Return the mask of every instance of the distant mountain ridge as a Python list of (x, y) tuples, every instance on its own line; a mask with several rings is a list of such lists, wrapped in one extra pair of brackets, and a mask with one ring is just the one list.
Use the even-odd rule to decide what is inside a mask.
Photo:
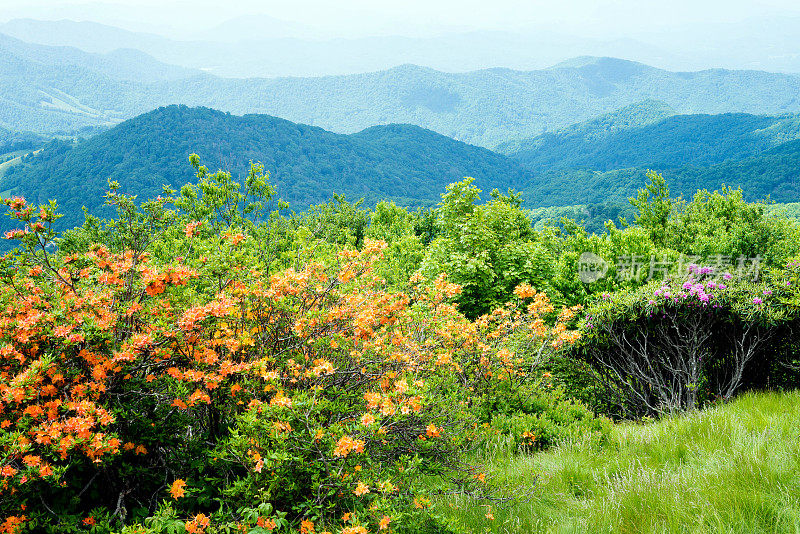
[[(593, 37), (581, 32), (539, 24), (517, 29), (475, 31), (463, 26), (448, 25), (433, 31), (424, 22), (413, 31), (408, 22), (396, 27), (372, 28), (366, 32), (341, 27), (317, 28), (286, 20), (277, 20), (263, 13), (231, 14), (234, 18), (214, 22), (216, 27), (197, 27), (171, 39), (147, 32), (137, 32), (85, 20), (94, 18), (91, 10), (50, 9), (45, 18), (61, 16), (62, 20), (15, 19), (0, 25), (0, 31), (26, 41), (42, 44), (75, 46), (90, 52), (106, 53), (119, 48), (136, 48), (163, 62), (193, 68), (203, 68), (216, 75), (234, 77), (323, 76), (384, 70), (405, 63), (424, 65), (447, 72), (461, 72), (497, 67), (525, 70), (541, 69), (560, 62), (577, 63), (569, 58), (588, 55), (625, 58), (672, 71), (696, 71), (714, 67), (800, 73), (800, 37), (798, 16), (768, 15), (734, 24), (706, 20), (679, 31), (673, 27), (656, 29), (657, 24), (611, 37)], [(121, 23), (130, 28), (131, 16)], [(154, 28), (151, 22), (143, 27)]]
[(62, 131), (88, 125), (107, 125), (172, 103), (211, 107), (238, 114), (257, 113), (281, 117), (294, 122), (313, 125), (338, 133), (354, 133), (375, 125), (394, 123), (414, 124), (467, 143), (491, 148), (515, 140), (530, 138), (645, 100), (658, 100), (679, 113), (727, 113), (774, 114), (800, 112), (800, 76), (761, 72), (712, 70), (688, 73), (668, 72), (632, 62), (610, 58), (584, 58), (578, 66), (563, 66), (537, 71), (494, 69), (452, 74), (410, 65), (364, 74), (315, 78), (227, 79), (205, 74), (147, 83), (117, 79), (112, 73), (77, 64), (65, 68), (31, 62), (7, 48), (0, 58), (0, 98), (7, 103), (5, 111), (0, 105), (0, 126), (19, 130)]
[[(55, 141), (20, 164), (7, 164), (0, 179), (0, 196), (22, 195), (37, 203), (57, 198), (67, 216), (63, 222), (67, 227), (82, 222), (81, 207), (103, 215), (102, 196), (109, 179), (120, 182), (124, 190), (143, 199), (158, 195), (164, 183), (176, 188), (195, 179), (187, 163), (187, 155), (196, 151), (210, 169), (227, 169), (242, 179), (249, 161), (262, 161), (279, 195), (300, 212), (315, 203), (326, 201), (335, 192), (353, 199), (365, 198), (368, 204), (387, 199), (408, 206), (435, 205), (446, 185), (471, 175), (482, 190), (513, 188), (523, 192), (526, 207), (593, 205), (587, 213), (622, 213), (630, 196), (643, 186), (648, 167), (665, 174), (674, 195), (692, 196), (697, 189), (718, 189), (724, 184), (742, 188), (750, 201), (770, 196), (777, 202), (800, 201), (800, 130), (798, 116), (771, 117), (736, 114), (713, 116), (670, 116), (653, 124), (671, 123), (669, 128), (638, 127), (616, 128), (611, 116), (623, 121), (653, 121), (653, 110), (666, 114), (670, 111), (657, 102), (648, 102), (561, 131), (572, 141), (559, 145), (543, 144), (552, 165), (527, 168), (512, 158), (409, 124), (380, 125), (347, 136), (265, 115), (237, 116), (206, 108), (168, 106), (139, 116), (93, 137), (79, 142)], [(632, 164), (649, 155), (667, 162), (656, 166)], [(580, 152), (580, 147), (591, 147), (595, 143), (610, 150), (602, 153)], [(584, 168), (564, 167), (578, 162), (585, 164)], [(564, 210), (543, 210), (556, 216)], [(736, 137), (753, 142), (736, 144)], [(609, 144), (609, 139), (625, 140)]]
[(74, 67), (83, 68), (98, 72), (117, 80), (143, 82), (145, 83), (186, 78), (201, 73), (195, 70), (163, 63), (158, 61), (141, 51), (133, 48), (118, 48), (106, 53), (99, 54), (86, 52), (75, 47), (63, 46), (47, 46), (28, 43), (10, 36), (0, 33), (0, 49), (6, 54), (27, 62), (55, 67)]
[(526, 182), (529, 173), (510, 159), (486, 149), (465, 144), (413, 125), (378, 126), (352, 135), (343, 135), (265, 115), (236, 116), (205, 108), (170, 106), (136, 117), (78, 144), (56, 141), (45, 147), (39, 154), (8, 170), (0, 185), (3, 196), (18, 194), (38, 203), (57, 198), (66, 216), (63, 222), (67, 227), (82, 222), (81, 208), (85, 205), (94, 213), (103, 213), (102, 203), (108, 180), (118, 180), (125, 192), (139, 195), (143, 199), (159, 195), (164, 184), (177, 188), (195, 179), (187, 159), (190, 153), (197, 152), (210, 170), (227, 169), (242, 179), (251, 160), (263, 163), (280, 196), (298, 210), (330, 199), (334, 191), (354, 200), (363, 197), (370, 203), (385, 199), (408, 205), (431, 205), (438, 201), (447, 184), (471, 175), (480, 187), (505, 189)]
[(575, 169), (589, 169), (601, 171), (633, 167), (673, 168), (690, 165), (702, 166), (746, 159), (784, 143), (800, 138), (800, 115), (788, 114), (773, 116), (744, 114), (740, 113), (680, 115), (660, 103), (644, 102), (592, 120), (565, 128), (556, 132), (543, 134), (535, 138), (502, 145), (497, 149), (535, 171)]
[[(768, 196), (773, 201), (781, 203), (792, 203), (800, 201), (800, 139), (785, 143), (754, 156), (739, 160), (705, 166), (688, 165), (671, 168), (656, 168), (668, 181), (672, 195), (690, 198), (700, 189), (715, 190), (725, 185), (735, 188), (742, 188), (745, 198), (749, 201), (762, 200)], [(606, 171), (576, 170), (550, 171), (536, 175), (523, 190), (527, 199), (534, 199), (533, 206), (564, 206), (576, 204), (613, 203), (624, 203), (643, 186), (646, 167), (638, 167)]]

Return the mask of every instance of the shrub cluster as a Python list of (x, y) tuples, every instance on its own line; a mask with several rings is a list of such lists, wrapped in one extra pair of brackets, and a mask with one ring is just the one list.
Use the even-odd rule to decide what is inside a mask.
[[(379, 275), (385, 242), (366, 239), (361, 248), (298, 246), (290, 266), (274, 268), (275, 254), (265, 254), (262, 240), (265, 229), (240, 216), (236, 184), (205, 175), (198, 189), (186, 189), (182, 199), (161, 198), (137, 207), (132, 199), (112, 192), (119, 218), (59, 240), (52, 228), (56, 206), (33, 206), (18, 198), (6, 201), (14, 218), (24, 227), (7, 235), (21, 245), (0, 264), (0, 496), (1, 532), (89, 530), (95, 532), (333, 532), (348, 534), (383, 531), (414, 532), (444, 529), (429, 509), (435, 480), (478, 495), (492, 492), (479, 468), (465, 462), (465, 454), (483, 431), (487, 399), (504, 392), (531, 392), (531, 378), (544, 357), (573, 343), (579, 335), (569, 327), (577, 309), (556, 310), (544, 294), (522, 284), (511, 303), (471, 322), (452, 303), (462, 289), (444, 278), (413, 277), (406, 292), (391, 290)], [(570, 421), (587, 415), (577, 409)], [(547, 420), (567, 411), (561, 406)], [(171, 201), (185, 210), (169, 209)]]

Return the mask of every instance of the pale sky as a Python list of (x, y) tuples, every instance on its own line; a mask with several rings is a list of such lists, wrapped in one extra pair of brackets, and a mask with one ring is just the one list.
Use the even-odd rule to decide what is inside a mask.
[(54, 19), (92, 20), (139, 30), (178, 35), (182, 32), (201, 31), (233, 17), (260, 13), (280, 19), (298, 22), (345, 37), (369, 34), (420, 34), (463, 29), (491, 30), (541, 27), (596, 36), (604, 34), (640, 34), (647, 31), (689, 27), (696, 24), (727, 23), (762, 17), (800, 16), (800, 2), (793, 0), (631, 0), (406, 0), (399, 1), (359, 0), (113, 0), (90, 2), (75, 0), (0, 0), (0, 20), (23, 17)]

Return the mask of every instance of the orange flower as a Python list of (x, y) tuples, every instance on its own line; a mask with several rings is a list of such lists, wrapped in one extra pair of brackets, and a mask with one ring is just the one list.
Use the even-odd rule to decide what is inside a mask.
[(367, 493), (369, 493), (369, 487), (365, 484), (363, 482), (359, 481), (356, 488), (353, 493), (357, 496), (361, 496)]
[(385, 515), (381, 518), (381, 519), (379, 523), (379, 530), (384, 530), (388, 527), (392, 520), (391, 516)]
[(364, 444), (363, 440), (354, 439), (348, 436), (343, 436), (338, 440), (333, 454), (337, 457), (346, 457), (352, 450), (359, 453), (363, 452)]
[(268, 530), (275, 530), (277, 527), (277, 525), (271, 518), (259, 517), (256, 524), (260, 527), (264, 528)]
[(170, 494), (172, 495), (173, 499), (177, 499), (185, 496), (185, 488), (187, 484), (184, 480), (180, 479), (176, 479), (173, 483), (170, 490)]
[(194, 234), (196, 229), (202, 224), (198, 221), (194, 221), (194, 222), (187, 224), (185, 228), (185, 234), (187, 238), (191, 238)]
[(201, 534), (205, 532), (205, 528), (209, 526), (210, 522), (210, 518), (201, 513), (196, 516), (192, 521), (186, 523), (185, 528), (186, 532), (193, 534)]
[(521, 298), (531, 298), (536, 295), (536, 291), (533, 287), (528, 284), (522, 284), (514, 290), (514, 294)]
[(27, 466), (32, 467), (37, 467), (41, 463), (41, 459), (39, 456), (31, 455), (26, 455), (23, 459), (23, 461)]
[(285, 407), (289, 408), (292, 406), (292, 402), (290, 398), (284, 395), (283, 391), (279, 391), (270, 401), (270, 405), (276, 407)]
[(361, 421), (360, 419), (362, 425), (366, 426), (370, 425), (374, 423), (376, 419), (373, 415), (369, 413), (365, 413), (361, 418)]
[(91, 526), (95, 525), (96, 521), (92, 516), (90, 516), (85, 518), (84, 517), (83, 522), (84, 524), (91, 527)]
[(426, 433), (428, 437), (439, 437), (441, 433), (442, 429), (441, 428), (437, 428), (435, 424), (430, 423), (426, 428)]
[(310, 534), (315, 532), (315, 528), (313, 522), (309, 520), (302, 520), (301, 522), (301, 526), (300, 530), (301, 534)]

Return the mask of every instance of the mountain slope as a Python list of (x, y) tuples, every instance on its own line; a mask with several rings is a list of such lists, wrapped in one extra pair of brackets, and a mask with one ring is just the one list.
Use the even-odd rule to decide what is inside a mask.
[[(747, 200), (756, 201), (769, 195), (772, 201), (789, 203), (800, 201), (800, 140), (794, 140), (744, 159), (706, 166), (689, 165), (654, 169), (662, 173), (668, 182), (673, 196), (682, 195), (688, 199), (699, 189), (715, 190), (725, 185), (736, 188), (741, 187)], [(586, 170), (552, 171), (536, 175), (524, 189), (525, 196), (534, 206), (555, 206), (609, 202), (624, 202), (646, 184), (646, 167), (613, 170), (605, 172)]]
[(0, 51), (7, 56), (12, 56), (26, 62), (55, 67), (76, 67), (90, 70), (108, 76), (113, 79), (123, 81), (154, 82), (164, 80), (174, 80), (199, 74), (199, 71), (162, 63), (141, 51), (130, 48), (121, 48), (102, 54), (90, 53), (70, 46), (47, 46), (29, 43), (4, 34), (0, 32)]
[[(97, 23), (66, 20), (48, 21), (17, 19), (0, 25), (0, 31), (26, 41), (50, 45), (74, 46), (90, 52), (110, 52), (118, 48), (136, 48), (164, 62), (202, 69), (220, 76), (235, 77), (319, 76), (349, 74), (386, 69), (408, 63), (418, 64), (449, 72), (467, 71), (500, 66), (523, 70), (542, 68), (570, 57), (590, 53), (631, 58), (646, 62), (663, 60), (669, 55), (663, 48), (628, 39), (605, 40), (563, 34), (542, 28), (535, 32), (477, 31), (460, 31), (431, 36), (425, 31), (415, 37), (404, 35), (344, 36), (363, 33), (334, 29), (322, 30), (254, 13), (221, 22), (217, 27), (196, 31), (188, 41), (174, 40), (151, 34), (133, 32)], [(410, 27), (403, 25), (404, 34)]]
[(509, 187), (527, 182), (529, 173), (508, 158), (485, 149), (465, 144), (415, 126), (397, 125), (375, 127), (354, 135), (342, 135), (264, 115), (234, 116), (210, 109), (170, 106), (142, 115), (77, 144), (56, 141), (20, 165), (11, 168), (0, 186), (4, 196), (17, 193), (39, 203), (55, 197), (66, 215), (64, 225), (73, 225), (82, 222), (81, 207), (85, 204), (92, 212), (99, 213), (108, 180), (117, 180), (126, 192), (136, 194), (142, 199), (157, 196), (165, 183), (177, 188), (194, 179), (186, 157), (196, 151), (211, 170), (222, 168), (242, 177), (250, 161), (260, 161), (270, 173), (279, 195), (299, 211), (311, 204), (328, 200), (335, 191), (352, 199), (365, 197), (368, 202), (387, 199), (414, 205), (436, 203), (447, 184), (472, 175), (480, 187)]
[(800, 115), (767, 116), (746, 114), (694, 115), (673, 115), (641, 125), (611, 120), (626, 110), (552, 133), (543, 134), (533, 139), (504, 145), (499, 150), (534, 170), (589, 169), (603, 171), (631, 167), (646, 167), (669, 168), (687, 165), (709, 165), (748, 158), (792, 139), (800, 138)]
[[(800, 111), (800, 80), (798, 76), (760, 72), (715, 70), (689, 73), (668, 72), (636, 63), (608, 58), (586, 58), (578, 64), (536, 71), (493, 69), (456, 74), (408, 65), (380, 72), (316, 78), (228, 79), (205, 75), (148, 83), (130, 82), (81, 67), (58, 68), (33, 64), (15, 56), (0, 58), (0, 96), (18, 107), (23, 100), (28, 114), (16, 112), (18, 123), (5, 116), (0, 106), (0, 124), (11, 129), (33, 130), (33, 123), (41, 124), (38, 130), (74, 128), (76, 124), (107, 124), (112, 117), (132, 117), (160, 106), (178, 103), (194, 106), (207, 106), (238, 114), (255, 113), (267, 114), (341, 133), (354, 133), (375, 125), (391, 123), (414, 124), (468, 143), (489, 147), (555, 130), (649, 99), (661, 101), (678, 113), (711, 113), (744, 112), (754, 114), (774, 114)], [(46, 91), (56, 107), (65, 105), (87, 116), (78, 120), (72, 115), (53, 115), (53, 105), (40, 105), (41, 91)], [(50, 125), (62, 121), (61, 128)]]

